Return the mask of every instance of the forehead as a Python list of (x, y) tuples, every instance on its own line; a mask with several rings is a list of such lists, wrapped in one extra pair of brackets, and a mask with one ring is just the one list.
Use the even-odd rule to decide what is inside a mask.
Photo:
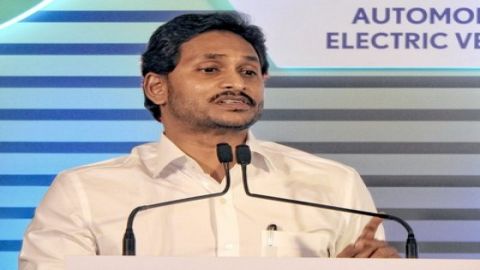
[(180, 50), (180, 62), (183, 60), (192, 60), (192, 59), (204, 57), (209, 54), (219, 54), (227, 56), (232, 56), (245, 57), (258, 59), (257, 53), (251, 44), (242, 37), (234, 33), (227, 31), (208, 31), (210, 32), (203, 33), (196, 36), (181, 45)]

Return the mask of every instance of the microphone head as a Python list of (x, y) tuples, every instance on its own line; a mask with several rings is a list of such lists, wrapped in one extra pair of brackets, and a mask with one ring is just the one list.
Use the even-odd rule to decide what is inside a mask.
[(244, 144), (245, 145), (240, 145), (236, 146), (236, 155), (237, 163), (239, 163), (241, 165), (246, 165), (250, 164), (251, 160), (251, 152), (249, 148), (249, 146)]
[(233, 161), (233, 157), (232, 150), (229, 144), (225, 143), (218, 143), (217, 146), (216, 151), (217, 149), (217, 157), (220, 163), (228, 163)]

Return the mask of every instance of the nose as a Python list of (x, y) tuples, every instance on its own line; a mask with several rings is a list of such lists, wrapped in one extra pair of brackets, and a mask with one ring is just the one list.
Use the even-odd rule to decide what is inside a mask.
[(239, 72), (235, 71), (228, 71), (230, 72), (225, 72), (223, 78), (222, 76), (221, 87), (223, 89), (228, 89), (233, 90), (242, 91), (246, 90), (246, 85), (245, 80), (241, 74)]

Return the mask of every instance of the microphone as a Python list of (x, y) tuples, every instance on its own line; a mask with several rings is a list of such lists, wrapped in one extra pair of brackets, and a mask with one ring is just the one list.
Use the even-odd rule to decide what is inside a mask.
[(242, 178), (245, 192), (249, 196), (263, 199), (296, 204), (331, 210), (375, 217), (377, 217), (398, 222), (406, 229), (408, 235), (406, 242), (405, 254), (406, 258), (418, 258), (418, 252), (416, 240), (412, 229), (407, 222), (400, 218), (389, 214), (377, 213), (346, 208), (309, 202), (265, 195), (261, 194), (257, 194), (250, 192), (247, 181), (247, 166), (251, 161), (251, 151), (247, 145), (238, 145), (236, 148), (236, 157), (237, 163), (241, 165), (242, 171)]
[(217, 144), (217, 156), (220, 162), (223, 166), (225, 171), (226, 179), (226, 184), (224, 189), (220, 192), (191, 197), (147, 205), (140, 206), (135, 208), (131, 211), (127, 221), (126, 230), (123, 239), (122, 256), (131, 255), (136, 255), (135, 238), (133, 228), (133, 222), (136, 215), (139, 212), (159, 207), (187, 202), (195, 201), (205, 199), (221, 196), (227, 193), (230, 187), (231, 180), (230, 179), (229, 167), (229, 163), (233, 161), (233, 156), (232, 151), (230, 145), (225, 143)]

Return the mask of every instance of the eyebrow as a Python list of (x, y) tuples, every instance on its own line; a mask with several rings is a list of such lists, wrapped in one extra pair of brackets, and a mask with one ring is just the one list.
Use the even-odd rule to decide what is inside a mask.
[[(210, 59), (216, 59), (228, 56), (224, 54), (214, 53), (208, 53), (204, 55), (205, 58)], [(247, 55), (243, 57), (245, 60), (256, 62), (259, 63), (259, 60), (257, 56), (249, 55)]]

